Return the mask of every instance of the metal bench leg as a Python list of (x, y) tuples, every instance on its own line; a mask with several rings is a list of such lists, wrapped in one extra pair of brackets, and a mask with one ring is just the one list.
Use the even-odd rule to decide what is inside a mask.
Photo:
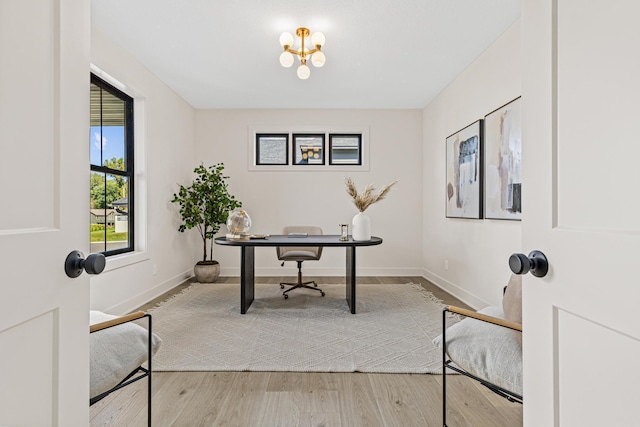
[(442, 335), (443, 339), (442, 350), (442, 383), (443, 415), (443, 427), (447, 427), (446, 420), (446, 410), (447, 412), (446, 403), (446, 331), (446, 314), (448, 310), (444, 309), (442, 315)]
[(148, 427), (152, 427), (152, 318), (150, 314), (146, 314), (146, 317), (148, 317), (148, 380), (147, 393), (148, 403), (147, 401), (148, 409)]

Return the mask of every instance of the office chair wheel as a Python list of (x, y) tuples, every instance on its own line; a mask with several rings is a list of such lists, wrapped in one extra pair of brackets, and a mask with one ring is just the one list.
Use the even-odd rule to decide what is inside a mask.
[(321, 292), (321, 296), (324, 297), (325, 295), (325, 293), (323, 292)]
[(282, 284), (280, 284), (280, 288), (283, 289), (284, 289), (284, 285)]
[(284, 294), (284, 298), (287, 299), (288, 299), (288, 294)]

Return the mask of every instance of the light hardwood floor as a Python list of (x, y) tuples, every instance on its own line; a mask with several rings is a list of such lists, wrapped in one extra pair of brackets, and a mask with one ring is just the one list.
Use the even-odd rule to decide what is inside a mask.
[[(442, 375), (338, 373), (257, 372), (158, 372), (153, 374), (153, 426), (227, 426), (250, 427), (256, 426), (315, 427), (442, 426)], [(447, 377), (448, 393), (448, 425), (480, 427), (522, 426), (522, 407), (496, 395), (475, 381), (460, 375), (451, 375)], [(91, 426), (146, 426), (146, 381), (143, 380), (114, 393), (91, 408)], [(470, 308), (463, 303), (429, 282), (419, 277), (358, 277), (358, 283), (419, 283), (446, 303)], [(257, 282), (277, 285), (281, 281), (296, 280), (290, 277), (259, 277)], [(185, 287), (186, 283), (140, 308), (145, 310)], [(315, 277), (317, 283), (344, 283), (341, 277)], [(238, 278), (223, 278), (219, 282), (238, 283)]]

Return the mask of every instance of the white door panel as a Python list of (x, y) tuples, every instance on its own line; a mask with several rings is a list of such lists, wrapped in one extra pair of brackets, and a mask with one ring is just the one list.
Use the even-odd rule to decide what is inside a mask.
[(3, 202), (0, 211), (0, 359), (0, 425), (23, 426), (86, 426), (88, 422), (88, 278), (86, 274), (76, 279), (69, 279), (64, 272), (64, 261), (70, 250), (88, 250), (88, 194), (89, 64), (89, 3), (85, 0), (0, 0), (0, 192)]
[[(54, 382), (54, 338), (52, 332), (55, 328), (55, 312), (49, 312), (0, 332), (0, 345), (3, 362), (0, 366), (0, 377), (4, 383), (0, 389), (0, 400), (2, 404), (2, 425), (13, 426), (21, 425), (28, 426), (45, 426), (51, 424), (52, 416), (52, 409), (55, 405)], [(29, 365), (29, 374), (25, 375), (24, 371), (15, 368)], [(31, 401), (32, 405), (29, 410), (25, 410), (25, 402)], [(22, 411), (14, 411), (10, 408), (22, 408)], [(36, 339), (25, 339), (25, 337), (39, 337)]]
[(549, 274), (541, 279), (528, 275), (523, 282), (524, 366), (524, 426), (576, 426), (629, 425), (629, 420), (635, 419), (636, 406), (623, 404), (635, 393), (639, 377), (636, 373), (623, 371), (626, 360), (636, 360), (640, 354), (640, 323), (635, 312), (640, 296), (640, 282), (635, 271), (640, 253), (640, 226), (638, 222), (640, 175), (638, 166), (640, 148), (636, 129), (640, 112), (640, 56), (636, 54), (640, 40), (640, 29), (635, 22), (640, 13), (640, 4), (627, 0), (524, 0), (522, 15), (523, 45), (523, 172), (528, 191), (523, 194), (523, 251), (542, 250), (550, 262)]
[(557, 135), (558, 159), (561, 163), (558, 169), (558, 226), (570, 228), (633, 232), (640, 232), (639, 211), (633, 199), (637, 199), (637, 185), (640, 181), (638, 163), (640, 159), (639, 129), (640, 105), (637, 100), (640, 95), (640, 64), (637, 53), (640, 42), (640, 31), (634, 30), (637, 26), (638, 12), (626, 11), (623, 5), (629, 1), (599, 1), (559, 0), (558, 4), (557, 59)]
[(562, 310), (558, 310), (557, 317), (558, 341), (558, 382), (559, 426), (632, 426), (638, 424), (637, 403), (637, 392), (619, 393), (619, 386), (623, 384), (638, 384), (640, 380), (640, 372), (636, 369), (626, 369), (628, 362), (640, 360), (640, 343), (637, 339)]
[[(54, 228), (53, 202), (54, 166), (51, 160), (56, 148), (54, 116), (56, 106), (53, 102), (56, 83), (56, 71), (53, 59), (57, 42), (52, 8), (54, 3), (42, 0), (22, 3), (14, 0), (1, 0), (0, 8), (0, 92), (2, 99), (0, 106), (0, 140), (2, 144), (2, 166), (0, 170), (0, 181), (2, 185), (2, 200), (9, 202), (4, 205), (14, 209), (0, 209), (0, 230), (8, 232), (29, 228)], [(24, 178), (29, 176), (31, 169), (37, 169), (44, 179), (38, 180), (38, 186)], [(15, 159), (28, 160), (30, 167), (25, 171), (23, 162)], [(31, 3), (30, 7), (26, 7), (26, 3)], [(21, 214), (15, 215), (17, 209)], [(32, 197), (24, 197), (26, 193)]]

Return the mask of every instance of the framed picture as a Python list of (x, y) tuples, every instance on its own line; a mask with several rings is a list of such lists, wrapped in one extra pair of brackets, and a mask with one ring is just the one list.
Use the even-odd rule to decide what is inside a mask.
[(521, 202), (522, 187), (521, 172), (521, 105), (520, 98), (517, 98), (485, 116), (484, 123), (484, 186), (484, 203), (485, 219), (495, 219), (521, 220), (522, 209)]
[(329, 134), (329, 165), (362, 165), (362, 134)]
[(288, 165), (288, 146), (289, 134), (256, 134), (256, 143), (255, 147), (256, 153), (256, 165)]
[(324, 158), (325, 135), (323, 134), (293, 134), (293, 165), (325, 165), (325, 156)]
[(482, 120), (478, 120), (461, 130), (446, 138), (446, 218), (469, 218), (478, 219), (482, 218), (482, 187), (481, 183), (482, 175)]

